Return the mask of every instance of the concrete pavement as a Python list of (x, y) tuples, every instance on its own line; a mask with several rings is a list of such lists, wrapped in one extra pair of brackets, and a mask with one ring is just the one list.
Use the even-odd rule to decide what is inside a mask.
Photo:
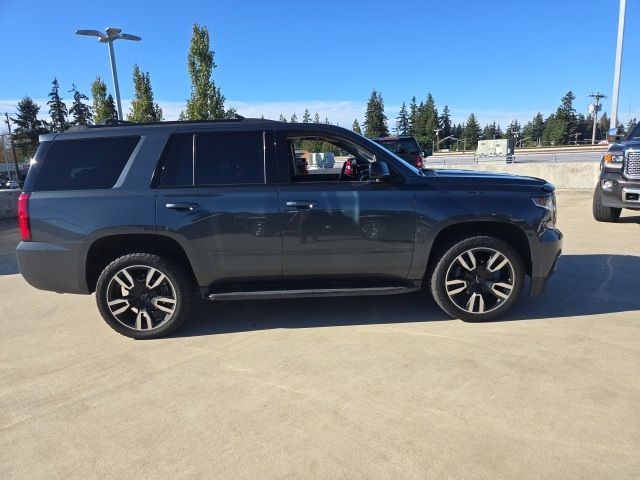
[[(546, 294), (534, 300), (523, 299), (505, 321), (475, 325), (447, 318), (428, 297), (418, 294), (391, 297), (237, 302), (200, 306), (193, 322), (173, 338), (140, 343), (115, 334), (100, 319), (93, 298), (35, 291), (16, 274), (11, 255), (0, 256), (0, 443), (0, 479), (223, 478), (427, 478), (530, 479), (639, 478), (640, 472), (640, 299), (637, 284), (640, 267), (640, 217), (624, 212), (621, 224), (596, 224), (590, 213), (591, 192), (559, 192), (560, 225), (566, 235), (565, 254)], [(0, 254), (18, 237), (1, 223)]]

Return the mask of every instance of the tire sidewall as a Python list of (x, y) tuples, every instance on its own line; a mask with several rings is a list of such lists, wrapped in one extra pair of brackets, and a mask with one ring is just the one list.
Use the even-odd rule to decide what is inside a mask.
[[(517, 302), (522, 292), (524, 284), (524, 265), (520, 256), (515, 249), (505, 241), (489, 236), (480, 236), (463, 239), (459, 239), (451, 244), (445, 251), (436, 264), (431, 277), (431, 289), (434, 299), (443, 310), (451, 316), (470, 322), (479, 322), (491, 320), (503, 315)], [(458, 307), (449, 297), (446, 290), (446, 277), (451, 265), (459, 255), (472, 248), (487, 248), (500, 252), (510, 261), (513, 268), (514, 282), (514, 288), (509, 298), (498, 308), (489, 312), (478, 314), (471, 313)]]
[[(97, 282), (96, 289), (96, 300), (98, 308), (103, 318), (109, 326), (122, 335), (136, 339), (148, 339), (160, 337), (168, 334), (182, 324), (188, 314), (188, 307), (191, 303), (189, 296), (193, 294), (184, 284), (179, 268), (174, 262), (151, 254), (130, 254), (119, 258), (110, 263), (102, 272)], [(107, 304), (107, 293), (110, 282), (114, 275), (122, 269), (137, 265), (148, 266), (156, 269), (166, 276), (174, 287), (176, 298), (176, 305), (174, 314), (168, 321), (161, 326), (150, 331), (144, 330), (138, 330), (127, 327), (114, 318)]]

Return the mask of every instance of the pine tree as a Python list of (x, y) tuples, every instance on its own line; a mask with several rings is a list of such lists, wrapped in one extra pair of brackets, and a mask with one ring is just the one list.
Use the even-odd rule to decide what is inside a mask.
[(414, 124), (414, 135), (423, 149), (427, 150), (432, 148), (435, 144), (436, 136), (436, 129), (439, 128), (438, 114), (433, 96), (429, 93), (428, 93), (426, 102), (418, 107), (418, 112), (416, 120)]
[(278, 121), (283, 123), (287, 123), (287, 121), (286, 117), (283, 116), (285, 115), (280, 114), (279, 119)]
[(381, 95), (374, 88), (367, 103), (364, 126), (364, 133), (366, 137), (373, 138), (380, 137), (389, 135), (387, 123), (387, 118), (384, 112), (384, 103)]
[(92, 122), (92, 111), (91, 107), (84, 103), (83, 100), (88, 100), (87, 96), (79, 92), (73, 83), (70, 92), (73, 92), (73, 102), (71, 107), (69, 110), (69, 114), (72, 118), (70, 124), (75, 126), (80, 125), (90, 125)]
[[(449, 109), (447, 105), (443, 109), (442, 114), (439, 118), (439, 123), (441, 130), (440, 134), (440, 138), (443, 139), (453, 135), (453, 133)], [(444, 144), (446, 146), (450, 145), (451, 140), (447, 140)]]
[(320, 117), (318, 113), (319, 112), (315, 112), (314, 119), (313, 118), (313, 123), (317, 123), (316, 124), (320, 123)]
[(627, 133), (630, 134), (633, 132), (637, 125), (637, 122), (636, 117), (632, 117), (634, 118), (630, 118), (626, 128), (627, 129)]
[(481, 133), (481, 129), (479, 124), (474, 114), (471, 113), (467, 121), (463, 131), (462, 138), (466, 144), (464, 146), (466, 150), (473, 150), (477, 148), (478, 141)]
[(290, 122), (291, 123), (297, 123), (298, 121), (298, 119), (296, 113), (294, 112), (291, 117)]
[(409, 118), (410, 134), (416, 136), (416, 126), (418, 114), (418, 106), (417, 101), (415, 96), (413, 96), (410, 104), (409, 113)]
[(111, 119), (113, 120), (117, 119), (117, 113), (114, 101), (112, 96), (107, 94), (107, 87), (103, 80), (98, 76), (91, 84), (91, 92), (93, 100), (93, 115), (95, 123), (99, 123), (105, 120)]
[(49, 127), (52, 132), (62, 132), (68, 128), (68, 117), (67, 106), (62, 100), (59, 94), (59, 83), (55, 77), (52, 82), (52, 87), (51, 91), (48, 95), (50, 99), (47, 103), (49, 107), (49, 113), (51, 120)]
[(188, 120), (196, 120), (219, 119), (235, 113), (234, 109), (225, 110), (225, 98), (222, 94), (220, 88), (215, 85), (212, 76), (213, 71), (216, 67), (214, 60), (214, 53), (210, 48), (210, 39), (208, 30), (206, 26), (201, 27), (197, 24), (193, 24), (192, 37), (188, 57), (188, 68), (192, 83), (191, 90), (191, 95), (187, 102), (185, 115)]
[(22, 158), (29, 158), (33, 156), (38, 144), (39, 135), (47, 133), (46, 123), (38, 118), (40, 107), (29, 97), (26, 96), (17, 103), (17, 115), (10, 120), (17, 126), (12, 132), (14, 143)]
[(302, 120), (303, 123), (311, 123), (311, 116), (308, 110), (309, 109), (305, 109)]
[(545, 126), (545, 122), (542, 115), (539, 111), (531, 121), (526, 124), (523, 129), (523, 138), (526, 140), (527, 144), (539, 144), (541, 140), (544, 130)]
[(598, 127), (597, 138), (601, 139), (606, 137), (610, 128), (610, 120), (607, 115), (605, 111), (599, 121), (597, 127)]
[(550, 145), (552, 146), (565, 144), (567, 140), (567, 123), (565, 119), (559, 117), (555, 114), (551, 114), (545, 122), (544, 130), (542, 136), (542, 143), (545, 145)]
[(362, 135), (362, 132), (359, 123), (357, 119), (354, 119), (354, 121), (352, 125), (352, 131), (361, 135)]
[(134, 98), (131, 103), (131, 108), (127, 118), (128, 121), (137, 122), (141, 123), (162, 121), (163, 117), (163, 112), (157, 103), (154, 103), (154, 97), (148, 72), (142, 72), (136, 63), (133, 70)]
[(405, 102), (403, 102), (402, 106), (398, 115), (396, 122), (395, 130), (397, 135), (409, 135), (410, 128), (409, 119), (409, 114), (407, 110)]

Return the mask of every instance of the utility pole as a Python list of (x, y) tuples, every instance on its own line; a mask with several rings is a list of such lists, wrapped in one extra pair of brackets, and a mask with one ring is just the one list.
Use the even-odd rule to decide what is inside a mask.
[[(443, 129), (439, 128), (437, 128), (434, 130), (436, 134), (436, 142), (435, 147), (439, 149), (439, 132)], [(435, 154), (435, 151), (434, 152)]]
[(8, 113), (5, 112), (5, 121), (7, 125), (9, 134), (10, 144), (11, 146), (14, 163), (15, 170), (16, 174), (16, 181), (20, 181), (19, 169), (13, 139), (10, 122), (9, 118)]
[(594, 114), (593, 128), (592, 133), (592, 145), (595, 145), (596, 133), (597, 118), (600, 107), (600, 100), (607, 97), (603, 94), (599, 92), (588, 95), (595, 99), (594, 110), (593, 114)]

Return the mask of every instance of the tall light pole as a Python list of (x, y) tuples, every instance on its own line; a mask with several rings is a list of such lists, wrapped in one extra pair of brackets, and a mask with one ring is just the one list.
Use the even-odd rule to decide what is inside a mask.
[(79, 35), (92, 36), (97, 37), (99, 42), (108, 44), (109, 54), (115, 93), (116, 99), (118, 120), (123, 120), (120, 94), (116, 66), (113, 44), (114, 41), (120, 39), (136, 41), (140, 41), (141, 37), (132, 34), (122, 33), (122, 29), (111, 27), (107, 27), (105, 33), (103, 33), (97, 30), (77, 30), (75, 33)]
[(614, 74), (612, 101), (611, 110), (611, 124), (609, 132), (609, 135), (613, 135), (617, 134), (617, 116), (621, 67), (623, 49), (625, 20), (626, 0), (620, 0), (619, 15), (617, 41)]

